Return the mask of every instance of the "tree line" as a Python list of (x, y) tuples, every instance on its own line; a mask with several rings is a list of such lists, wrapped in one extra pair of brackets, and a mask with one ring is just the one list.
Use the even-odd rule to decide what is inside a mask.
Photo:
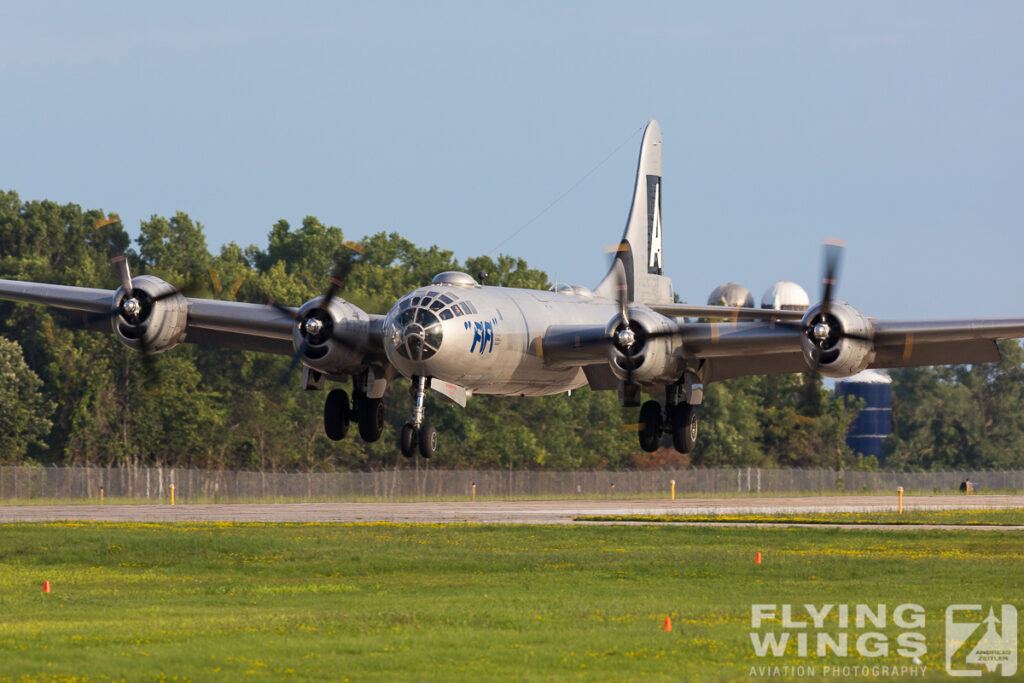
[[(143, 361), (108, 334), (83, 329), (82, 317), (37, 305), (0, 302), (0, 463), (156, 465), (273, 470), (355, 469), (410, 465), (398, 454), (397, 435), (410, 407), (407, 381), (398, 379), (385, 394), (388, 420), (382, 440), (369, 445), (357, 439), (330, 442), (322, 431), (322, 392), (301, 391), (298, 372), (287, 374), (290, 358), (186, 344)], [(0, 191), (0, 278), (115, 289), (119, 284), (109, 258), (125, 253), (135, 274), (150, 273), (177, 285), (189, 296), (296, 306), (323, 292), (338, 261), (349, 260), (351, 267), (339, 295), (371, 313), (385, 313), (398, 298), (444, 270), (488, 271), (490, 284), (549, 289), (549, 277), (520, 258), (479, 256), (460, 263), (448, 249), (418, 246), (396, 233), (379, 232), (357, 239), (363, 253), (357, 258), (343, 230), (307, 216), (297, 228), (282, 219), (269, 228), (266, 247), (231, 243), (211, 254), (201, 225), (184, 213), (142, 221), (135, 239), (104, 211), (48, 201), (22, 201), (14, 191)], [(465, 410), (429, 399), (428, 413), (443, 437), (433, 466), (573, 469), (651, 468), (669, 466), (757, 466), (874, 468), (878, 462), (852, 453), (842, 438), (860, 407), (834, 400), (817, 376), (805, 374), (739, 378), (707, 386), (697, 449), (686, 457), (666, 446), (652, 455), (640, 451), (636, 437), (637, 410), (620, 408), (616, 393), (581, 390), (544, 398), (473, 397)], [(883, 464), (909, 468), (1024, 467), (1024, 414), (1020, 410), (1024, 376), (1024, 356), (1017, 342), (1003, 344), (1005, 360), (999, 364), (894, 371), (894, 429)]]

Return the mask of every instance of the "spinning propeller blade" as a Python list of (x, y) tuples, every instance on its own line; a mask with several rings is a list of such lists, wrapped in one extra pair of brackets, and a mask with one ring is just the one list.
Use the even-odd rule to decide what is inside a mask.
[(843, 241), (829, 238), (824, 240), (824, 259), (822, 305), (821, 311), (823, 315), (829, 315), (833, 294), (833, 290), (837, 284), (839, 269), (845, 245)]
[(110, 261), (118, 275), (123, 292), (126, 297), (132, 296), (132, 280), (126, 255), (120, 254), (113, 257)]
[[(343, 287), (355, 264), (359, 262), (366, 250), (360, 245), (351, 241), (347, 241), (342, 244), (353, 252), (356, 256), (347, 258), (339, 258), (331, 274), (327, 288), (322, 296), (322, 300), (314, 310), (326, 311), (337, 294), (339, 290)], [(282, 379), (282, 383), (286, 382), (291, 373), (299, 364), (308, 351), (309, 345), (305, 328), (306, 321), (302, 321), (302, 340), (293, 356), (288, 369)], [(298, 322), (298, 314), (290, 308), (271, 300), (269, 305), (291, 317), (294, 321)], [(339, 343), (345, 345), (349, 344), (332, 324), (328, 323), (328, 336)], [(315, 317), (307, 313), (307, 320)], [(329, 321), (330, 315), (326, 314)]]

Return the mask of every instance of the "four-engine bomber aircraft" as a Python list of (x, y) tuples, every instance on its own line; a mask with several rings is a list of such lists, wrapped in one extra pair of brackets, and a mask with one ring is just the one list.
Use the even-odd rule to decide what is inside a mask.
[[(325, 431), (333, 439), (343, 439), (353, 419), (366, 442), (379, 439), (384, 423), (382, 396), (398, 372), (413, 381), (414, 405), (399, 439), (402, 454), (432, 456), (437, 444), (436, 432), (425, 419), (424, 400), (429, 388), (462, 407), (473, 393), (528, 396), (556, 394), (587, 385), (596, 390), (618, 390), (624, 406), (641, 406), (639, 436), (642, 449), (653, 452), (666, 432), (679, 452), (690, 452), (697, 436), (697, 410), (708, 382), (746, 375), (813, 371), (840, 379), (870, 368), (999, 361), (995, 340), (1024, 337), (1024, 318), (899, 321), (874, 320), (833, 296), (842, 245), (826, 242), (822, 300), (805, 312), (675, 304), (671, 280), (663, 274), (661, 203), (661, 131), (653, 119), (643, 135), (631, 211), (609, 272), (595, 289), (565, 285), (546, 291), (485, 286), (462, 272), (447, 272), (398, 300), (385, 316), (368, 314), (336, 295), (338, 286), (296, 308), (191, 298), (163, 280), (146, 274), (132, 278), (124, 258), (116, 259), (122, 284), (116, 291), (0, 280), (0, 299), (32, 302), (109, 317), (116, 338), (143, 354), (159, 353), (186, 342), (295, 356), (303, 365), (302, 382), (306, 389), (322, 389), (326, 382), (352, 382), (352, 399), (339, 387), (327, 393), (324, 412)], [(725, 319), (730, 322), (691, 322), (693, 318)], [(641, 404), (642, 393), (664, 396)]]

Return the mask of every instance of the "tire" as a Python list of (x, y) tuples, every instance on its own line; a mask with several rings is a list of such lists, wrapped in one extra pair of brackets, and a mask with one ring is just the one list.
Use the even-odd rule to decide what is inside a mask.
[(640, 416), (640, 427), (638, 432), (641, 449), (647, 452), (655, 452), (660, 444), (663, 428), (661, 405), (656, 401), (650, 400), (641, 405)]
[(436, 452), (437, 440), (437, 433), (433, 426), (428, 423), (424, 423), (420, 429), (418, 436), (418, 443), (419, 451), (423, 458), (428, 459)]
[(672, 426), (673, 446), (680, 454), (686, 454), (692, 451), (696, 443), (698, 432), (698, 422), (697, 407), (686, 403), (681, 403), (675, 406), (672, 418)]
[(400, 450), (403, 456), (407, 458), (412, 458), (415, 454), (417, 446), (416, 429), (412, 424), (406, 423), (402, 428), (400, 435)]
[(338, 441), (344, 439), (348, 431), (350, 420), (350, 414), (349, 397), (343, 389), (334, 389), (328, 393), (324, 407), (324, 426), (326, 434), (331, 440)]
[(367, 442), (374, 442), (378, 440), (383, 432), (384, 422), (384, 408), (382, 399), (371, 399), (364, 396), (359, 403), (358, 415), (359, 421), (359, 432), (362, 439)]

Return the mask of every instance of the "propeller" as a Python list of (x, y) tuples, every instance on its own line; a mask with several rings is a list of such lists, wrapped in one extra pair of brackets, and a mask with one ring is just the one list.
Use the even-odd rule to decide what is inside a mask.
[[(223, 285), (218, 272), (215, 268), (211, 267), (208, 272), (213, 291), (215, 295), (219, 295), (223, 290)], [(239, 290), (246, 279), (246, 274), (241, 274), (234, 282), (228, 290), (230, 295), (231, 299), (235, 299)]]
[(842, 339), (851, 339), (865, 341), (871, 341), (870, 337), (857, 333), (846, 331), (833, 313), (834, 294), (837, 287), (840, 268), (845, 247), (845, 242), (832, 238), (823, 240), (823, 259), (822, 292), (820, 307), (817, 313), (806, 322), (774, 321), (775, 325), (799, 330), (811, 343), (810, 353), (812, 364), (811, 370), (815, 373), (819, 372), (824, 352), (832, 350)]
[(155, 380), (157, 375), (154, 365), (153, 353), (146, 336), (146, 327), (155, 305), (159, 302), (180, 295), (184, 295), (187, 290), (192, 289), (191, 285), (181, 288), (173, 286), (167, 291), (152, 296), (142, 289), (134, 288), (129, 265), (125, 254), (120, 254), (113, 257), (110, 262), (117, 272), (122, 290), (122, 297), (118, 305), (105, 317), (110, 318), (118, 316), (122, 322), (130, 328), (138, 342), (145, 370), (151, 379)]
[(334, 320), (328, 311), (331, 303), (350, 274), (354, 266), (365, 253), (364, 247), (348, 240), (342, 244), (356, 254), (354, 258), (338, 259), (332, 272), (326, 289), (319, 304), (305, 313), (305, 319), (300, 322), (298, 314), (295, 310), (272, 300), (267, 304), (298, 322), (302, 340), (282, 380), (283, 384), (299, 364), (311, 345), (319, 345), (331, 339), (348, 346), (348, 343), (334, 326)]
[(833, 290), (837, 283), (839, 268), (845, 246), (845, 242), (835, 239), (828, 238), (823, 241), (824, 255), (823, 288), (821, 313), (825, 316), (829, 315), (832, 298)]
[(648, 331), (630, 319), (629, 306), (632, 302), (629, 295), (629, 288), (625, 278), (625, 271), (617, 258), (614, 272), (617, 280), (615, 289), (619, 305), (619, 321), (610, 337), (604, 337), (600, 341), (606, 343), (610, 343), (618, 349), (622, 355), (622, 365), (626, 372), (626, 384), (635, 384), (635, 373), (638, 367), (636, 355), (645, 346), (648, 341), (659, 338), (678, 335), (678, 329)]
[[(152, 375), (152, 352), (146, 336), (146, 325), (155, 304), (163, 300), (185, 293), (185, 289), (175, 287), (154, 296), (149, 295), (146, 291), (134, 287), (127, 255), (119, 252), (112, 240), (108, 246), (111, 254), (109, 261), (114, 270), (121, 288), (121, 296), (118, 302), (109, 312), (83, 316), (80, 321), (72, 322), (73, 326), (88, 329), (94, 329), (118, 316), (122, 328), (122, 332), (134, 337), (138, 342), (138, 349), (142, 354), (148, 370)], [(96, 230), (117, 223), (121, 220), (116, 213), (94, 221), (93, 226)]]

